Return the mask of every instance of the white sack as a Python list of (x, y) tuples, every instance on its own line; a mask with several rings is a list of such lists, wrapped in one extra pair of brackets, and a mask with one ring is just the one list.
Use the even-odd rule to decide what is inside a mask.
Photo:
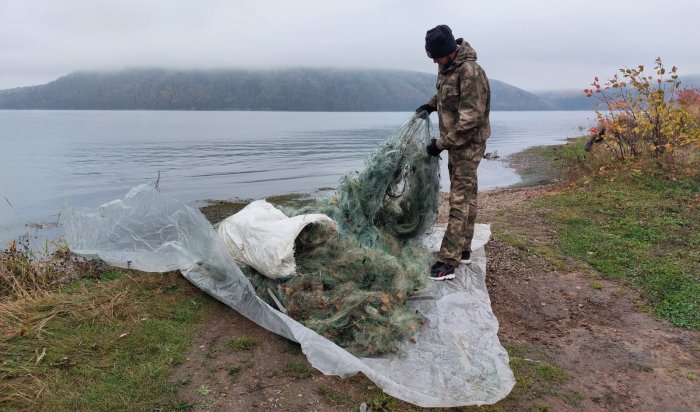
[(218, 234), (235, 260), (248, 264), (267, 277), (274, 279), (279, 279), (287, 277), (295, 273), (296, 267), (294, 255), (294, 242), (303, 228), (310, 224), (323, 224), (337, 228), (336, 222), (324, 214), (310, 214), (295, 216), (290, 218), (265, 200), (258, 200), (250, 204), (237, 213), (227, 218), (219, 225)]

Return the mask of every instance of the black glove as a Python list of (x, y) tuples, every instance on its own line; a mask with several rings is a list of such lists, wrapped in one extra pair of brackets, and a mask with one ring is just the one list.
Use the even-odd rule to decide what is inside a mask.
[(438, 157), (442, 150), (437, 147), (437, 140), (435, 139), (431, 139), (430, 144), (426, 146), (427, 153), (429, 156)]
[(428, 104), (423, 104), (414, 111), (417, 113), (418, 113), (422, 111), (426, 111), (429, 114), (435, 110)]

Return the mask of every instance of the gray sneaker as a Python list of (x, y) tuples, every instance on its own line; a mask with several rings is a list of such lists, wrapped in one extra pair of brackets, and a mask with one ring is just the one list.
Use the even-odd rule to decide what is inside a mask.
[(444, 280), (449, 280), (455, 278), (455, 268), (448, 264), (443, 262), (437, 261), (431, 268), (430, 279), (439, 281)]

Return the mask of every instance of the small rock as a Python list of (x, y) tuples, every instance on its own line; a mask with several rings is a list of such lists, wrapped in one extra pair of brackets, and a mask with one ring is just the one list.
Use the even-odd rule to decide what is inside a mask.
[(366, 412), (367, 410), (367, 406), (366, 402), (362, 402), (359, 407), (359, 411), (362, 412)]
[(606, 304), (607, 300), (605, 297), (593, 294), (587, 297), (588, 302), (592, 304), (599, 305)]
[(690, 345), (694, 344), (694, 340), (695, 340), (691, 335), (687, 334), (683, 335), (678, 338), (679, 343), (683, 344), (684, 345)]
[(538, 311), (544, 316), (546, 320), (551, 321), (556, 321), (568, 318), (568, 308), (561, 304), (549, 304), (551, 305), (544, 306)]

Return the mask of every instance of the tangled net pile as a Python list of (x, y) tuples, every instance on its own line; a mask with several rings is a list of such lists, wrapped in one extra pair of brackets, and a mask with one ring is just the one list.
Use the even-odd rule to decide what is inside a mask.
[(268, 279), (248, 267), (246, 271), (259, 295), (271, 305), (284, 307), (290, 316), (310, 328), (359, 355), (368, 356), (397, 351), (399, 340), (413, 337), (422, 320), (404, 306), (408, 296), (424, 286), (430, 255), (423, 245), (415, 238), (435, 222), (438, 203), (439, 181), (437, 159), (426, 155), (425, 148), (431, 137), (430, 120), (415, 115), (398, 129), (367, 158), (363, 172), (345, 175), (332, 198), (318, 200), (315, 205), (299, 208), (281, 207), (288, 216), (310, 213), (326, 213), (340, 225), (337, 232), (327, 227), (316, 225), (307, 226), (295, 242), (297, 274), (284, 281)]

